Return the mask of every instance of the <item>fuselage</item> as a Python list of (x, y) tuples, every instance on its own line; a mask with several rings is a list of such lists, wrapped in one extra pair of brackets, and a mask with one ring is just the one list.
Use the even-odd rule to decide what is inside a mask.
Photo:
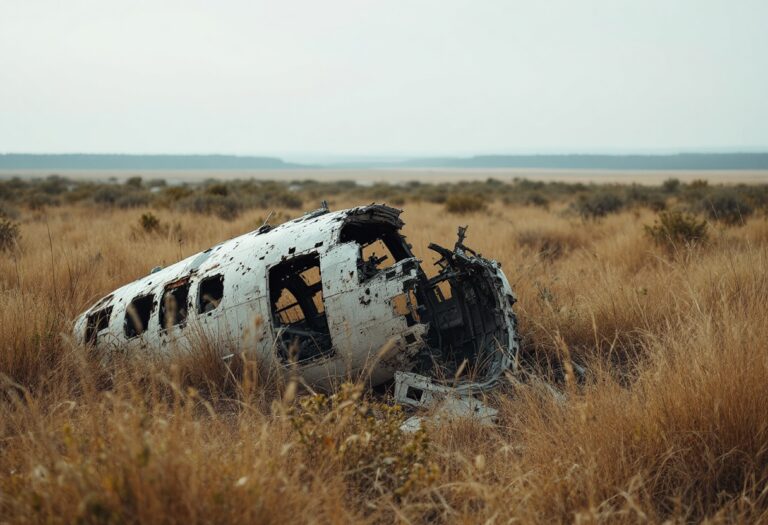
[[(438, 281), (428, 279), (399, 231), (402, 225), (398, 210), (380, 204), (333, 212), (322, 209), (273, 228), (266, 226), (222, 243), (116, 289), (78, 317), (73, 331), (78, 339), (105, 352), (140, 350), (162, 352), (193, 347), (202, 336), (233, 352), (247, 352), (268, 363), (296, 369), (308, 382), (319, 385), (366, 369), (373, 385), (392, 379), (394, 372), (425, 368), (424, 361), (437, 358), (445, 345), (453, 359), (461, 352), (469, 354), (483, 346), (484, 359), (495, 359), (494, 374), (508, 365), (517, 348), (512, 292), (497, 263), (465, 254), (473, 262), (462, 282), (476, 281), (465, 294), (456, 279), (445, 274), (453, 299), (438, 290)], [(495, 344), (503, 355), (489, 357)], [(487, 296), (482, 304), (477, 302), (476, 295)], [(467, 309), (489, 308), (474, 314)], [(462, 343), (445, 343), (449, 337)]]

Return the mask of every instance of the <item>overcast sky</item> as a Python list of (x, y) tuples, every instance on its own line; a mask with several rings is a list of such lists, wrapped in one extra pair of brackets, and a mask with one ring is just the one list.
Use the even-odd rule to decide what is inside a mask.
[(608, 152), (768, 148), (768, 0), (558, 0), (527, 1), (455, 0), (163, 1), (0, 0), (0, 152), (82, 152), (397, 155), (545, 152)]

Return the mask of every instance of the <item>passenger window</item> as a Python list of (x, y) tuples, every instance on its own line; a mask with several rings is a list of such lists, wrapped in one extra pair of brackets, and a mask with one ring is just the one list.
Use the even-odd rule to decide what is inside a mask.
[(269, 283), (271, 310), (274, 326), (280, 328), (280, 337), (278, 351), (280, 358), (285, 361), (302, 361), (332, 354), (332, 343), (324, 306), (319, 258), (315, 253), (284, 261), (269, 270)]
[(159, 310), (159, 322), (161, 329), (169, 329), (173, 326), (184, 326), (188, 316), (188, 308), (189, 290), (190, 284), (189, 277), (186, 277), (166, 285)]
[(128, 338), (132, 338), (142, 334), (148, 326), (153, 309), (155, 305), (154, 298), (154, 294), (147, 294), (149, 295), (140, 296), (133, 299), (126, 309), (126, 313), (124, 321), (124, 330), (125, 334)]
[(384, 224), (370, 224), (353, 222), (346, 225), (342, 230), (340, 236), (340, 242), (357, 242), (360, 246), (360, 253), (357, 265), (361, 282), (365, 281), (399, 261), (411, 256), (408, 248), (403, 238), (394, 227)]
[(224, 295), (224, 275), (219, 274), (203, 279), (200, 283), (198, 295), (198, 313), (206, 313), (210, 312), (218, 307)]
[(377, 239), (367, 244), (361, 246), (361, 256), (365, 266), (366, 270), (364, 278), (374, 275), (379, 271), (387, 268), (391, 266), (396, 262), (390, 250), (381, 239)]
[(85, 337), (85, 342), (89, 344), (96, 344), (98, 333), (108, 327), (109, 322), (113, 309), (112, 305), (109, 307), (105, 308), (88, 315), (87, 319)]

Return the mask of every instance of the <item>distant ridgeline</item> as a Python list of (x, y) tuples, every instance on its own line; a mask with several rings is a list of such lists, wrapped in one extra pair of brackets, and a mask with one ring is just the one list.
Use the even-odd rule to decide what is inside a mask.
[(305, 167), (298, 164), (287, 163), (278, 158), (220, 155), (132, 155), (110, 154), (0, 154), (0, 169), (18, 169), (41, 170), (53, 169), (66, 170), (217, 170), (236, 169), (240, 170), (277, 169), (288, 169)]
[(667, 155), (606, 155), (584, 154), (544, 155), (487, 155), (462, 158), (456, 157), (422, 158), (393, 162), (362, 161), (311, 166), (286, 162), (279, 158), (223, 155), (130, 155), (108, 154), (0, 154), (0, 170), (241, 170), (260, 170), (321, 168), (354, 169), (379, 168), (445, 168), (467, 169), (478, 168), (583, 169), (608, 170), (768, 170), (768, 153), (683, 153)]
[(525, 168), (558, 169), (599, 169), (622, 170), (761, 170), (768, 169), (768, 153), (683, 153), (667, 155), (607, 155), (585, 154), (550, 155), (489, 155), (464, 158), (432, 158), (416, 159), (402, 163), (402, 167), (447, 168)]

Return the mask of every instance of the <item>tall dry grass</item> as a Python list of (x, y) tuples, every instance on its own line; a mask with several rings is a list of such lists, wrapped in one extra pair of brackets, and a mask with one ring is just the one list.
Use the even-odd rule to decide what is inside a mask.
[[(145, 357), (101, 360), (69, 338), (70, 323), (77, 313), (116, 286), (260, 224), (267, 210), (253, 210), (232, 222), (175, 213), (153, 211), (170, 229), (138, 235), (135, 229), (143, 210), (94, 210), (75, 207), (23, 214), (20, 221), (23, 235), (20, 249), (0, 255), (0, 521), (16, 523), (405, 522), (505, 523), (510, 522), (755, 522), (768, 520), (768, 417), (764, 414), (768, 392), (768, 223), (756, 218), (739, 228), (715, 229), (708, 245), (672, 253), (656, 247), (642, 230), (654, 217), (650, 211), (626, 212), (587, 224), (552, 209), (495, 206), (463, 216), (444, 216), (439, 205), (416, 203), (405, 206), (406, 234), (425, 263), (435, 258), (424, 249), (430, 241), (452, 246), (457, 224), (470, 224), (468, 246), (500, 261), (519, 297), (518, 312), (525, 353), (525, 369), (490, 400), (501, 410), (498, 424), (490, 428), (471, 421), (454, 421), (409, 439), (391, 431), (403, 416), (376, 401), (349, 397), (298, 405), (293, 384), (248, 358), (222, 363), (215, 345), (201, 344), (196, 352), (172, 363)], [(587, 377), (578, 382), (569, 365), (572, 361), (587, 367)], [(544, 385), (556, 379), (560, 397)]]

